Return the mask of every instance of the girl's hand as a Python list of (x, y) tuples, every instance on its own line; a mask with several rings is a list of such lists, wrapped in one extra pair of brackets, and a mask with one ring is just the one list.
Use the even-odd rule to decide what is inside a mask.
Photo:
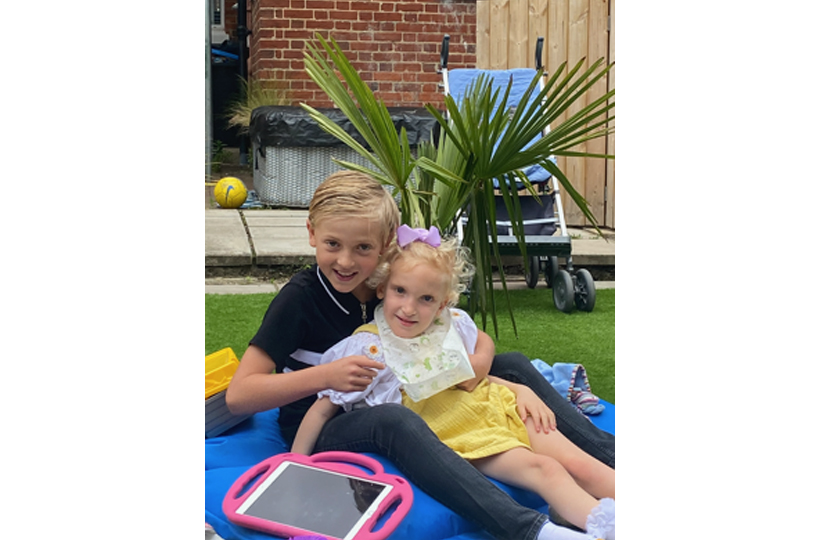
[(557, 427), (555, 416), (552, 410), (528, 387), (524, 385), (518, 384), (511, 388), (516, 395), (518, 413), (522, 420), (526, 423), (527, 417), (531, 417), (535, 425), (536, 432), (543, 432), (555, 431)]
[(320, 366), (324, 369), (325, 387), (341, 392), (364, 391), (376, 376), (378, 370), (384, 369), (384, 364), (362, 355), (355, 355), (342, 358)]

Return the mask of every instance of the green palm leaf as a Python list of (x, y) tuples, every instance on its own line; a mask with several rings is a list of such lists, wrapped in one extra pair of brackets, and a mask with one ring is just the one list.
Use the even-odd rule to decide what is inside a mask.
[[(335, 136), (369, 161), (376, 171), (367, 171), (381, 182), (394, 188), (394, 193), (399, 198), (403, 221), (420, 227), (422, 214), (414, 188), (412, 174), (415, 168), (415, 159), (412, 154), (405, 130), (397, 134), (389, 112), (383, 101), (376, 99), (372, 91), (361, 79), (336, 42), (332, 38), (329, 42), (317, 34), (319, 45), (311, 43), (306, 44), (305, 63), (307, 73), (327, 94), (334, 103), (346, 116), (370, 148), (366, 149), (337, 125), (320, 112), (305, 104), (301, 105), (323, 129)], [(334, 66), (340, 72), (337, 76)]]
[[(549, 172), (589, 221), (601, 232), (587, 202), (551, 158), (557, 156), (614, 158), (610, 155), (576, 151), (579, 144), (611, 134), (615, 91), (606, 92), (572, 114), (567, 111), (614, 67), (600, 59), (583, 69), (585, 58), (568, 69), (565, 62), (542, 85), (543, 73), (538, 71), (519, 102), (529, 105), (517, 107), (512, 115), (507, 110), (512, 83), (505, 88), (494, 88), (489, 77), (481, 76), (467, 89), (461, 103), (456, 103), (452, 96), (444, 96), (446, 116), (430, 105), (425, 106), (441, 125), (439, 144), (423, 143), (417, 147), (418, 158), (413, 157), (405, 130), (397, 133), (387, 108), (361, 79), (333, 38), (328, 41), (317, 34), (317, 43), (307, 43), (305, 57), (306, 72), (343, 112), (366, 143), (368, 149), (318, 111), (306, 105), (302, 105), (320, 126), (367, 159), (373, 168), (337, 161), (343, 167), (369, 173), (386, 185), (392, 186), (399, 199), (403, 222), (416, 226), (437, 225), (441, 230), (452, 233), (463, 218), (463, 244), (471, 249), (476, 268), (468, 303), (473, 314), (478, 313), (485, 329), (489, 318), (497, 332), (497, 302), (492, 269), (498, 268), (507, 309), (515, 330), (515, 322), (506, 285), (495, 227), (496, 213), (493, 179), (498, 179), (498, 191), (506, 206), (517, 242), (527, 264), (526, 248), (518, 190), (520, 186), (534, 194), (535, 190), (523, 170), (537, 163)], [(568, 118), (557, 122), (564, 113)]]

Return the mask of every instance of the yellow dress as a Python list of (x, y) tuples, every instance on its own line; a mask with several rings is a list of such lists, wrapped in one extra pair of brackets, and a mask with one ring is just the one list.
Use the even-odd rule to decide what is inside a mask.
[(417, 403), (403, 394), (403, 404), (421, 416), (440, 439), (444, 443), (465, 459), (471, 460), (492, 456), (516, 447), (530, 448), (530, 443), (525, 425), (520, 418), (517, 411), (515, 394), (507, 388), (484, 379), (471, 393), (453, 387)]

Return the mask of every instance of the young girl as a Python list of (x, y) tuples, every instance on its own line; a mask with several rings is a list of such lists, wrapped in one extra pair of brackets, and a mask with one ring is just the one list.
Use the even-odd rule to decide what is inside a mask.
[[(305, 416), (293, 444), (293, 452), (309, 454), (324, 424), (335, 415), (340, 407), (347, 411), (387, 403), (401, 403), (421, 416), (444, 443), (486, 475), (506, 483), (536, 492), (572, 524), (597, 537), (614, 540), (614, 470), (587, 455), (558, 432), (536, 429), (536, 423), (530, 415), (523, 422), (516, 407), (516, 385), (492, 376), (484, 377), (471, 392), (452, 386), (416, 402), (401, 390), (403, 385), (413, 385), (413, 368), (430, 373), (443, 358), (461, 354), (465, 360), (476, 344), (478, 329), (466, 312), (453, 308), (472, 270), (455, 238), (442, 242), (435, 226), (429, 230), (415, 229), (402, 225), (398, 230), (397, 240), (388, 250), (371, 280), (383, 302), (375, 311), (375, 324), (368, 324), (326, 352), (321, 359), (323, 363), (358, 354), (387, 363), (390, 369), (383, 369), (366, 389), (353, 392), (323, 391)], [(572, 531), (554, 527), (549, 538), (572, 538)], [(454, 347), (448, 343), (448, 336), (457, 334), (461, 338)], [(435, 347), (448, 353), (436, 355)]]
[[(289, 443), (318, 392), (329, 388), (341, 392), (364, 390), (385, 366), (362, 354), (319, 365), (321, 354), (373, 317), (378, 300), (374, 289), (366, 284), (399, 225), (399, 210), (389, 193), (372, 177), (353, 171), (340, 171), (329, 176), (313, 194), (307, 224), (310, 244), (316, 249), (316, 264), (296, 274), (273, 299), (255, 336), (251, 340), (226, 391), (226, 402), (233, 414), (251, 414), (279, 407), (281, 433)], [(332, 450), (375, 453), (391, 460), (408, 480), (459, 515), (475, 522), (494, 537), (504, 540), (544, 540), (542, 533), (550, 524), (546, 515), (517, 503), (472, 466), (443, 444), (417, 414), (397, 403), (360, 409), (336, 416), (323, 427), (313, 451), (319, 452)], [(494, 355), (494, 345), (491, 338), (479, 330), (475, 353), (469, 357), (478, 380), (490, 371), (505, 379), (526, 383), (516, 395), (519, 409), (538, 418), (547, 405), (554, 413), (558, 430), (603, 462), (614, 463), (614, 436), (599, 430), (548, 384), (524, 355), (517, 353)], [(468, 390), (480, 380), (461, 383)]]

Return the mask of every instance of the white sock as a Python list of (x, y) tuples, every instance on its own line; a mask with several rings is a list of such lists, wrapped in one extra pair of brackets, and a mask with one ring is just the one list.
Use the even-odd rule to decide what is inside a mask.
[(586, 521), (586, 530), (590, 535), (607, 540), (615, 540), (615, 501), (610, 498), (605, 498), (600, 500), (599, 505), (592, 510)]
[(539, 533), (536, 540), (590, 540), (591, 537), (585, 533), (572, 530), (568, 528), (558, 526), (548, 520), (542, 528)]

